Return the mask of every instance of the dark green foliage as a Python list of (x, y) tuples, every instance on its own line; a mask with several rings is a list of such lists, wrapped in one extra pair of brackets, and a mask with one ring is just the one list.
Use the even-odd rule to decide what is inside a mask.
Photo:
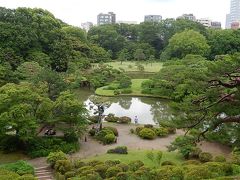
[(214, 178), (214, 174), (210, 171), (204, 166), (200, 166), (192, 165), (190, 166), (188, 166), (188, 167), (185, 171), (184, 179), (189, 180), (198, 180), (207, 179)]
[(98, 173), (102, 178), (105, 178), (106, 176), (106, 172), (108, 168), (108, 166), (104, 164), (98, 164), (100, 165), (96, 165), (94, 168), (94, 171)]
[(122, 169), (119, 167), (111, 167), (107, 169), (106, 173), (106, 177), (108, 178), (116, 176), (118, 173), (122, 172)]
[(202, 162), (207, 162), (212, 161), (213, 157), (210, 153), (204, 152), (203, 152), (199, 154), (199, 160)]
[(214, 161), (217, 162), (226, 162), (226, 158), (224, 156), (220, 155), (216, 156), (215, 155)]
[(47, 155), (51, 152), (61, 151), (65, 153), (71, 153), (75, 152), (79, 150), (79, 143), (77, 142), (69, 143), (60, 138), (58, 138), (50, 137), (42, 138), (38, 137), (40, 138), (35, 138), (29, 141), (27, 146), (28, 146), (27, 152), (28, 150), (28, 155), (34, 158), (35, 157), (42, 157), (49, 156)]
[(139, 135), (140, 131), (145, 128), (140, 126), (138, 128), (137, 126), (135, 130), (137, 135)]
[(179, 167), (175, 166), (164, 166), (159, 169), (157, 170), (152, 170), (151, 173), (154, 180), (160, 179), (165, 180), (174, 179), (179, 180), (183, 180), (184, 178), (184, 176), (183, 169)]
[(194, 151), (196, 147), (196, 145), (194, 137), (190, 136), (179, 136), (175, 139), (174, 143), (173, 141), (169, 147), (168, 145), (168, 150), (171, 151), (173, 151), (177, 149), (186, 159), (188, 159), (190, 155), (190, 153)]
[(117, 139), (115, 135), (114, 134), (113, 129), (109, 130), (111, 129), (106, 128), (104, 129), (103, 129), (95, 135), (96, 139), (103, 143), (104, 144), (111, 144), (115, 142), (116, 142)]
[(96, 130), (94, 129), (90, 129), (88, 133), (89, 133), (90, 136), (95, 136), (96, 132)]
[(136, 171), (143, 166), (144, 166), (144, 163), (142, 161), (138, 160), (134, 161), (133, 161), (128, 164), (129, 166), (129, 170), (132, 171)]
[(153, 128), (153, 125), (149, 124), (145, 124), (144, 127), (145, 128)]
[(188, 160), (184, 162), (183, 165), (200, 165), (202, 163), (200, 161), (196, 160)]
[(161, 163), (161, 166), (173, 165), (171, 166), (177, 165), (173, 162), (169, 161), (165, 161)]
[(57, 151), (59, 152), (53, 152), (49, 153), (49, 155), (47, 157), (47, 162), (53, 167), (54, 167), (57, 161), (62, 160), (67, 160), (67, 155), (61, 151)]
[(126, 124), (131, 123), (131, 118), (130, 117), (122, 116), (124, 117), (120, 117), (118, 121), (118, 122), (122, 124)]
[(105, 164), (110, 167), (113, 166), (117, 166), (115, 165), (122, 163), (118, 160), (108, 160), (104, 162), (106, 163)]
[(98, 121), (99, 117), (97, 116), (92, 116), (88, 117), (88, 120), (93, 123), (98, 123)]
[(111, 127), (108, 126), (103, 128), (103, 129), (109, 130), (113, 132), (115, 136), (118, 136), (119, 135), (118, 132), (117, 128), (113, 127)]
[(169, 132), (168, 129), (160, 127), (161, 128), (155, 128), (154, 130), (157, 136), (162, 137), (167, 136)]
[(20, 161), (15, 162), (17, 163), (12, 163), (1, 165), (0, 168), (3, 169), (14, 172), (22, 176), (23, 175), (28, 174), (32, 174), (32, 175), (34, 174), (34, 170), (33, 166), (28, 163), (25, 161), (20, 160)]
[(128, 165), (124, 163), (119, 163), (121, 164), (118, 164), (115, 166), (121, 168), (123, 172), (127, 172), (129, 170), (129, 166)]
[(144, 139), (150, 139), (150, 140), (155, 138), (156, 137), (156, 133), (154, 132), (155, 131), (149, 128), (144, 128), (139, 132), (139, 136)]
[(117, 116), (110, 114), (106, 117), (105, 118), (104, 120), (108, 122), (112, 122), (117, 123), (119, 121), (119, 117), (115, 117)]
[(109, 149), (107, 152), (107, 153), (120, 154), (128, 154), (128, 151), (126, 146), (119, 146), (113, 149)]
[(70, 161), (71, 160), (60, 160), (56, 161), (56, 162), (54, 166), (54, 168), (57, 172), (61, 172), (59, 173), (64, 174), (72, 169), (72, 165)]

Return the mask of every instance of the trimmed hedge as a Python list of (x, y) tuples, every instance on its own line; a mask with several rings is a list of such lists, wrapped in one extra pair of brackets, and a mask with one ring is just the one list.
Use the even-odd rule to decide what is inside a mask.
[(128, 151), (126, 146), (119, 146), (113, 149), (109, 149), (107, 152), (107, 153), (118, 154), (128, 154)]
[(144, 139), (150, 139), (150, 140), (155, 138), (156, 137), (156, 133), (154, 132), (155, 131), (149, 128), (144, 128), (139, 132), (139, 136)]
[(199, 160), (202, 162), (207, 162), (212, 161), (213, 157), (210, 153), (207, 152), (203, 152), (199, 154)]
[(111, 127), (107, 126), (107, 127), (102, 128), (105, 129), (112, 131), (115, 136), (118, 136), (119, 134), (117, 128), (113, 127)]

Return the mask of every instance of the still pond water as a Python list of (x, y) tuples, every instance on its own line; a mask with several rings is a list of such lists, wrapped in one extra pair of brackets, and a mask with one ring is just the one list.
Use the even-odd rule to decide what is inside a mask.
[[(127, 116), (131, 118), (132, 119), (132, 123), (134, 123), (134, 119), (136, 115), (137, 116), (139, 125), (140, 124), (152, 124), (154, 125), (159, 123), (159, 121), (163, 120), (167, 120), (173, 118), (173, 112), (169, 106), (169, 101), (157, 98), (137, 97), (104, 97), (102, 102), (108, 102), (109, 106), (105, 108), (104, 115), (109, 115), (107, 114), (112, 113), (119, 117), (123, 116)], [(77, 92), (77, 94), (79, 98), (79, 100), (83, 101), (90, 114), (93, 115), (97, 108), (91, 100), (93, 95), (94, 96), (92, 92), (82, 90)]]

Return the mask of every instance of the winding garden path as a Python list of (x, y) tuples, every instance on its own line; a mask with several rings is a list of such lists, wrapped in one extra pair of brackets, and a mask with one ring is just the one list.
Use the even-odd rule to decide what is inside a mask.
[[(181, 130), (177, 130), (177, 133), (173, 135), (170, 135), (164, 138), (157, 138), (154, 140), (145, 140), (140, 138), (134, 134), (131, 134), (130, 131), (131, 128), (136, 128), (136, 125), (132, 124), (131, 125), (117, 124), (104, 124), (104, 126), (110, 126), (118, 128), (119, 136), (116, 144), (108, 145), (103, 145), (98, 142), (95, 140), (88, 136), (87, 139), (87, 143), (83, 140), (81, 140), (81, 146), (80, 151), (72, 155), (70, 155), (74, 158), (87, 158), (93, 156), (104, 154), (109, 149), (118, 146), (126, 146), (131, 150), (149, 150), (147, 149), (161, 150), (166, 151), (168, 146), (177, 136), (182, 135), (185, 133)], [(204, 142), (200, 142), (202, 143), (198, 145), (203, 151), (212, 153), (212, 154), (216, 155), (220, 155), (229, 156), (229, 155), (231, 151), (228, 147), (220, 145), (216, 143)]]

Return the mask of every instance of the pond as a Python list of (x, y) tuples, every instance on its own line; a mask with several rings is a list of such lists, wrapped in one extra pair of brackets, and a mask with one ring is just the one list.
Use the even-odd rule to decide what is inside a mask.
[[(169, 106), (169, 101), (157, 98), (139, 97), (104, 97), (102, 102), (108, 102), (108, 107), (106, 107), (104, 111), (104, 115), (109, 115), (107, 114), (112, 113), (119, 117), (123, 116), (127, 116), (131, 118), (132, 119), (132, 123), (134, 123), (134, 119), (136, 115), (137, 116), (139, 125), (140, 124), (151, 124), (155, 125), (157, 124), (162, 120), (168, 120), (174, 117), (174, 112), (173, 111)], [(79, 97), (81, 97), (80, 101), (83, 101), (86, 107), (89, 111), (90, 115), (93, 115), (97, 108), (91, 100), (93, 98), (89, 98), (94, 94), (90, 92), (78, 92)]]

